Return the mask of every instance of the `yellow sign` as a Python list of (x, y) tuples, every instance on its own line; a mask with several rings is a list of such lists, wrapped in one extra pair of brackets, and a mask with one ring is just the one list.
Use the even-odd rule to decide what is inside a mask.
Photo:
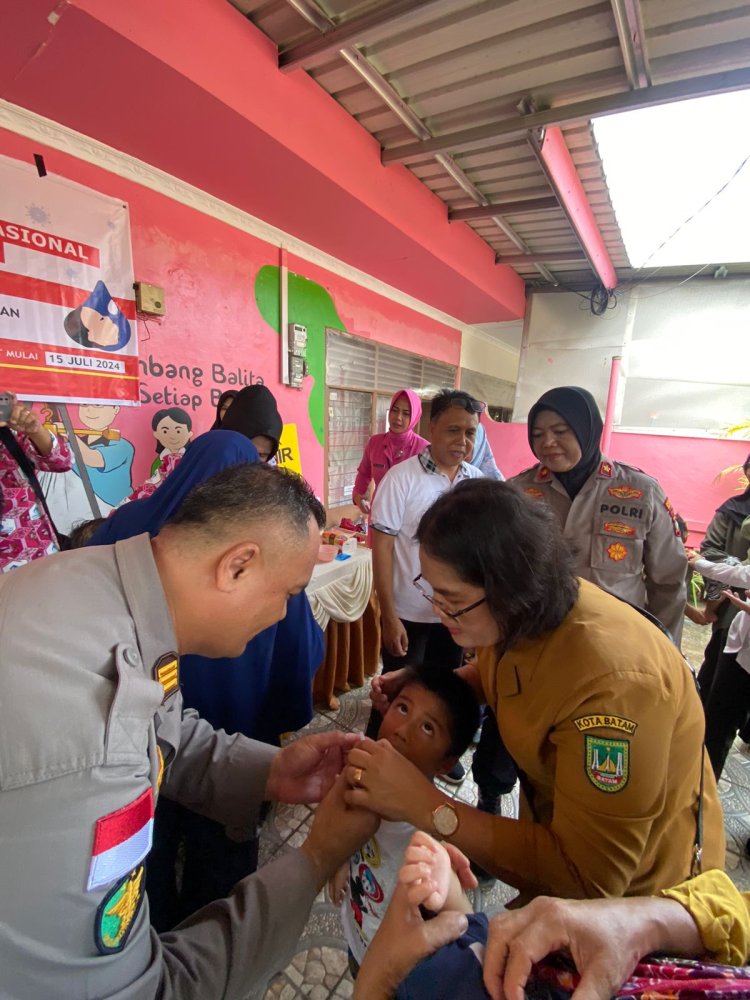
[(277, 453), (275, 457), (275, 462), (278, 467), (284, 468), (301, 476), (302, 474), (301, 457), (299, 449), (297, 430), (296, 424), (284, 424)]

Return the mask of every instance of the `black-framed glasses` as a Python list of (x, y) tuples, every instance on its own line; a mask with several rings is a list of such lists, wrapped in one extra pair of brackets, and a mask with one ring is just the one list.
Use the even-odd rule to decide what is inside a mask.
[(480, 606), (486, 602), (486, 596), (473, 603), (468, 606), (457, 611), (449, 611), (442, 602), (434, 596), (434, 593), (426, 591), (419, 581), (423, 578), (421, 573), (411, 582), (418, 591), (434, 608), (447, 617), (457, 620), (464, 615)]

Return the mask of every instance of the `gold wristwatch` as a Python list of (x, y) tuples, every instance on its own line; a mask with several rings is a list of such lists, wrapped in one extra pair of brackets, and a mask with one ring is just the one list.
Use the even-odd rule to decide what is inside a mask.
[(455, 807), (451, 804), (443, 803), (433, 810), (431, 814), (433, 828), (439, 837), (450, 837), (457, 831), (459, 824), (459, 818)]

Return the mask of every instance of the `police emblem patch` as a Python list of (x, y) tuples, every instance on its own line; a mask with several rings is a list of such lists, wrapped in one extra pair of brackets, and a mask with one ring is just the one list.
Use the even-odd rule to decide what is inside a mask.
[(605, 478), (612, 478), (613, 474), (613, 468), (611, 463), (603, 461), (600, 465), (598, 472), (599, 475)]
[(529, 487), (524, 490), (525, 494), (531, 497), (539, 499), (540, 498), (544, 498), (544, 493), (540, 490), (533, 487)]
[(95, 927), (95, 940), (97, 948), (101, 954), (108, 954), (119, 951), (125, 946), (145, 896), (145, 867), (141, 864), (118, 882), (102, 901), (97, 909)]
[(608, 546), (606, 551), (609, 558), (614, 561), (620, 561), (626, 558), (628, 551), (625, 545), (618, 542), (614, 542)]
[(611, 740), (585, 735), (585, 768), (588, 779), (599, 790), (610, 793), (618, 792), (624, 789), (629, 779), (630, 751), (630, 740)]
[(163, 702), (175, 692), (179, 686), (179, 660), (176, 652), (170, 652), (159, 658), (154, 665), (153, 671), (155, 680), (161, 684), (164, 690), (164, 695)]
[(619, 499), (639, 499), (643, 497), (643, 491), (626, 484), (621, 486), (611, 487), (607, 490), (608, 494)]
[(606, 521), (603, 526), (603, 530), (607, 533), (630, 537), (634, 536), (636, 532), (635, 528), (620, 522)]

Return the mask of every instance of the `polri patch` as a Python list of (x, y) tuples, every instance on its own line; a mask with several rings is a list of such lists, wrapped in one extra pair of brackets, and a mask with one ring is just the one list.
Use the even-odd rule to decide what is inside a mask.
[(164, 692), (162, 704), (179, 688), (179, 660), (176, 652), (170, 652), (159, 658), (154, 665), (153, 671), (154, 675), (154, 679), (162, 685)]
[(145, 896), (145, 869), (143, 865), (139, 865), (118, 882), (104, 898), (97, 909), (94, 935), (97, 948), (101, 954), (108, 954), (120, 951), (125, 946)]
[(598, 473), (600, 477), (612, 479), (613, 475), (613, 468), (610, 462), (602, 461), (599, 468)]
[(540, 490), (533, 487), (529, 487), (524, 490), (525, 494), (529, 496), (537, 499), (544, 498), (544, 492)]
[(552, 475), (550, 469), (544, 466), (540, 466), (540, 467), (535, 478), (537, 482), (542, 482), (546, 481), (550, 479)]
[(630, 767), (630, 740), (611, 740), (585, 735), (585, 768), (588, 779), (599, 790), (609, 793), (621, 792), (628, 784)]

